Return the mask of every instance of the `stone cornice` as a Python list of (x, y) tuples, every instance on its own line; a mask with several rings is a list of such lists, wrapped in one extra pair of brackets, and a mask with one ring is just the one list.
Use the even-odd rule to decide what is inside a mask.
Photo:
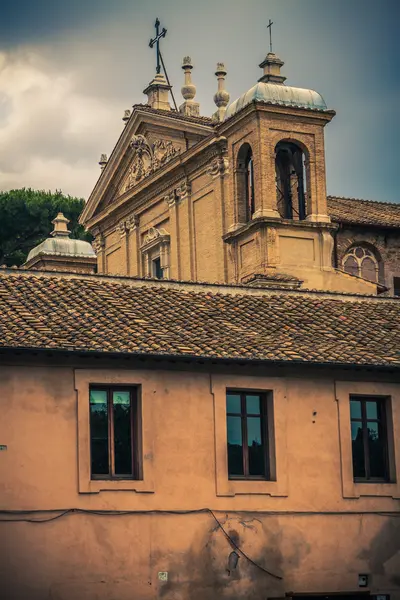
[(320, 111), (313, 111), (309, 109), (300, 108), (257, 102), (252, 102), (245, 107), (240, 111), (225, 121), (216, 126), (216, 132), (221, 135), (225, 135), (233, 127), (237, 126), (241, 120), (245, 118), (252, 113), (267, 113), (274, 118), (282, 120), (289, 120), (298, 122), (309, 123), (320, 125), (326, 125), (336, 114), (334, 110)]
[(201, 133), (206, 137), (213, 136), (213, 130), (210, 130), (210, 126), (181, 120), (174, 118), (169, 118), (167, 114), (160, 115), (148, 112), (139, 107), (135, 107), (129, 120), (122, 131), (112, 152), (105, 168), (101, 173), (99, 177), (80, 217), (79, 222), (87, 226), (95, 210), (102, 199), (106, 190), (114, 177), (124, 155), (129, 145), (131, 137), (136, 133), (142, 122), (158, 125), (166, 129), (197, 134)]
[(331, 231), (335, 231), (339, 228), (336, 224), (323, 222), (312, 222), (304, 220), (296, 221), (287, 219), (266, 217), (258, 217), (245, 224), (241, 224), (236, 230), (228, 232), (222, 236), (223, 241), (229, 243), (233, 242), (244, 233), (254, 229), (259, 229), (266, 225), (269, 226), (283, 229), (287, 226), (303, 229), (313, 229)]
[(129, 202), (134, 198), (139, 198), (134, 207), (136, 212), (148, 199), (161, 194), (169, 188), (182, 180), (186, 176), (181, 167), (184, 167), (200, 154), (203, 154), (202, 160), (196, 163), (190, 171), (192, 173), (196, 171), (213, 158), (224, 152), (226, 145), (226, 138), (212, 135), (197, 144), (185, 152), (179, 155), (164, 166), (141, 181), (140, 183), (123, 194), (114, 202), (105, 208), (98, 214), (91, 218), (86, 220), (85, 225), (90, 230), (100, 222)]

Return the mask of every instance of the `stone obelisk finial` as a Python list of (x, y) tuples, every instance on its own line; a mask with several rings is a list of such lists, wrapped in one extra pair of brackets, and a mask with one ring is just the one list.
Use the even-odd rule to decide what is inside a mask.
[(100, 158), (99, 163), (101, 170), (105, 170), (104, 169), (107, 164), (108, 160), (107, 154), (101, 154)]
[(227, 72), (224, 63), (217, 63), (217, 69), (215, 73), (218, 81), (218, 90), (214, 96), (214, 101), (218, 108), (218, 110), (214, 113), (213, 118), (219, 121), (223, 120), (230, 97), (230, 95), (225, 88), (225, 79)]
[(193, 67), (190, 56), (186, 56), (183, 60), (182, 68), (184, 72), (185, 82), (181, 89), (182, 95), (185, 101), (179, 108), (179, 112), (185, 115), (190, 116), (199, 116), (200, 113), (199, 108), (199, 103), (193, 101), (196, 94), (196, 87), (193, 83), (191, 77), (191, 71)]
[(50, 233), (54, 237), (69, 237), (70, 233), (67, 226), (70, 221), (64, 216), (62, 212), (59, 212), (56, 217), (52, 220), (52, 224), (54, 224), (54, 230)]

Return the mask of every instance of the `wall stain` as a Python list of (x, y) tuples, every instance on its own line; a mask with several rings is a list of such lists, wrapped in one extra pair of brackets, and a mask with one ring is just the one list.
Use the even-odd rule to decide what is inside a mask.
[(388, 519), (382, 526), (379, 531), (372, 539), (368, 549), (363, 549), (359, 554), (359, 558), (368, 561), (371, 573), (387, 577), (389, 582), (400, 587), (400, 577), (399, 573), (387, 573), (385, 566), (390, 560), (396, 557), (400, 568), (400, 523), (395, 519)]
[[(187, 598), (194, 600), (243, 600), (260, 600), (270, 596), (284, 595), (284, 586), (283, 581), (275, 579), (251, 563), (242, 555), (235, 548), (226, 538), (218, 526), (213, 526), (202, 536), (194, 540), (187, 552), (178, 559), (170, 560), (168, 566), (169, 580), (159, 588), (159, 598), (166, 600), (183, 600)], [(221, 523), (235, 544), (241, 548), (252, 560), (272, 573), (282, 576), (282, 566), (283, 558), (280, 550), (276, 531), (272, 531), (260, 522), (254, 530), (242, 523), (239, 516), (231, 517), (227, 516)], [(276, 523), (271, 529), (280, 530)], [(235, 551), (240, 559), (234, 558)]]

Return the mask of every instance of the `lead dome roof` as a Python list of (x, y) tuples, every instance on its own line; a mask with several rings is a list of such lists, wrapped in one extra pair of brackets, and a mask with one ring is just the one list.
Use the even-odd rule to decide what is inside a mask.
[(85, 240), (69, 239), (69, 232), (67, 228), (68, 220), (62, 213), (58, 213), (57, 217), (52, 222), (55, 227), (51, 235), (54, 236), (46, 239), (30, 251), (27, 258), (27, 262), (39, 255), (72, 257), (85, 258), (92, 258), (96, 257), (95, 251), (90, 243)]
[(286, 77), (281, 74), (281, 67), (285, 64), (276, 54), (271, 51), (267, 55), (264, 60), (259, 66), (264, 70), (263, 75), (255, 85), (228, 106), (224, 116), (224, 120), (228, 119), (239, 112), (246, 106), (254, 102), (264, 103), (281, 106), (306, 109), (316, 111), (324, 111), (328, 110), (325, 102), (322, 96), (316, 90), (287, 86), (284, 84)]
[(322, 96), (317, 92), (313, 90), (287, 86), (283, 84), (259, 82), (228, 106), (225, 115), (225, 120), (237, 113), (247, 105), (253, 102), (263, 102), (271, 104), (322, 111), (327, 110), (327, 106)]

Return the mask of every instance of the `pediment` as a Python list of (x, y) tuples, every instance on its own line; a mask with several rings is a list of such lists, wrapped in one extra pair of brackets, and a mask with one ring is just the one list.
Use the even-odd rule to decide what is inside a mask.
[(118, 200), (123, 194), (144, 182), (148, 178), (187, 150), (187, 139), (192, 137), (192, 144), (203, 138), (208, 136), (209, 132), (205, 127), (187, 123), (178, 119), (163, 115), (154, 114), (139, 109), (132, 114), (100, 176), (79, 220), (84, 224), (93, 219), (106, 208)]
[(132, 136), (130, 143), (131, 154), (128, 167), (117, 189), (116, 197), (120, 196), (141, 182), (151, 174), (155, 172), (179, 155), (181, 149), (178, 144), (169, 139), (162, 139), (158, 138), (153, 141), (141, 134)]

